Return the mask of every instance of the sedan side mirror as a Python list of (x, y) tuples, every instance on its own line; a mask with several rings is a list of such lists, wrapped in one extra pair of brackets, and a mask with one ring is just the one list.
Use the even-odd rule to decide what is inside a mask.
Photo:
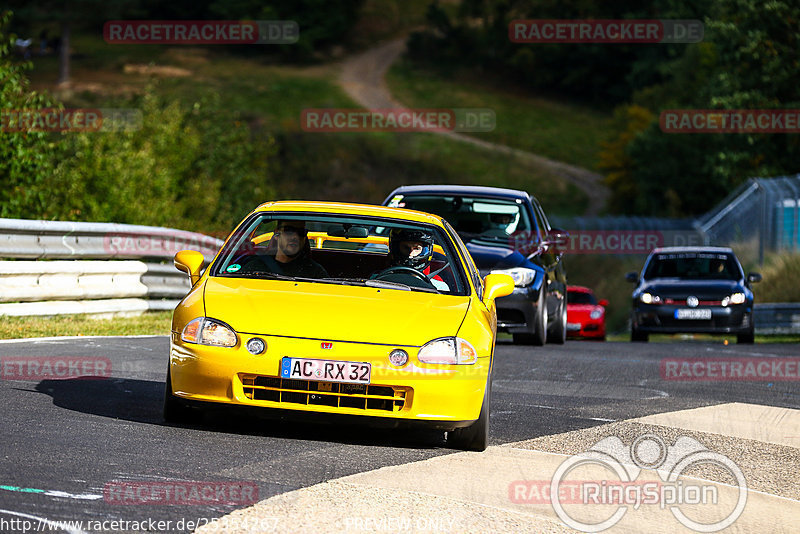
[(492, 301), (497, 298), (513, 293), (515, 285), (514, 280), (510, 275), (499, 273), (495, 273), (489, 274), (484, 278), (484, 292), (483, 301), (487, 306), (491, 305)]
[(203, 265), (204, 259), (203, 255), (200, 252), (191, 250), (183, 250), (176, 253), (174, 257), (174, 264), (177, 269), (190, 275), (190, 277), (192, 286), (194, 286), (200, 278), (200, 273)]
[(559, 248), (564, 248), (568, 244), (570, 235), (567, 231), (560, 229), (555, 229), (554, 227), (548, 235), (548, 240), (554, 245)]
[(606, 307), (608, 306), (609, 302), (607, 299), (601, 299), (598, 303), (599, 306)]
[(633, 283), (639, 282), (638, 281), (639, 277), (637, 272), (627, 272), (625, 276), (626, 281)]
[(759, 273), (752, 272), (747, 275), (747, 281), (751, 283), (757, 283), (761, 281), (762, 281), (762, 275)]

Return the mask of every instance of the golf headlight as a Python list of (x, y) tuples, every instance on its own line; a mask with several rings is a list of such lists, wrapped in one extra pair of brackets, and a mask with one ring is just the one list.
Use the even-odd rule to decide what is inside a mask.
[(510, 275), (513, 279), (516, 287), (523, 287), (529, 285), (534, 281), (536, 274), (536, 270), (525, 268), (511, 268), (513, 269), (497, 270), (491, 271), (492, 274), (498, 273)]
[(746, 299), (745, 293), (738, 292), (724, 298), (721, 303), (722, 306), (726, 306), (730, 304), (743, 304)]
[(198, 317), (187, 324), (184, 328), (181, 335), (181, 339), (185, 342), (195, 343), (205, 345), (225, 347), (234, 347), (237, 343), (237, 335), (229, 326), (219, 321), (203, 317)]
[(420, 362), (435, 364), (474, 364), (477, 360), (477, 354), (473, 346), (465, 340), (455, 337), (448, 337), (433, 340), (425, 344), (418, 352), (418, 358)]
[(656, 304), (661, 302), (661, 298), (659, 296), (655, 295), (645, 292), (640, 295), (640, 302), (647, 304), (652, 304), (650, 303)]
[(595, 308), (597, 309), (592, 310), (590, 314), (590, 318), (593, 319), (599, 319), (603, 314), (603, 309), (599, 308)]

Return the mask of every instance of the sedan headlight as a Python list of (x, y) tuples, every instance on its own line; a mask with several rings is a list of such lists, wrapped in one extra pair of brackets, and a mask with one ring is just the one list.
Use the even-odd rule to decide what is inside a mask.
[(463, 339), (455, 337), (447, 337), (435, 339), (425, 344), (418, 352), (418, 358), (420, 362), (436, 364), (474, 364), (477, 360), (477, 354), (474, 348), (470, 343)]
[(525, 268), (521, 268), (516, 268), (500, 270), (494, 270), (490, 272), (493, 274), (497, 273), (510, 275), (513, 279), (516, 287), (523, 287), (531, 284), (534, 280), (536, 275), (536, 270)]
[(655, 295), (645, 292), (640, 295), (640, 302), (647, 304), (657, 304), (661, 302), (661, 298), (659, 296)]
[(237, 336), (234, 330), (220, 321), (204, 317), (198, 317), (187, 324), (184, 328), (181, 335), (181, 339), (185, 342), (195, 343), (205, 345), (225, 347), (232, 347), (236, 345), (238, 340)]
[(721, 302), (722, 307), (732, 304), (736, 305), (737, 304), (742, 304), (745, 302), (746, 298), (745, 294), (741, 292), (737, 292), (725, 297)]
[(591, 319), (599, 319), (603, 314), (603, 309), (601, 308), (595, 308), (595, 309), (591, 311), (590, 316)]

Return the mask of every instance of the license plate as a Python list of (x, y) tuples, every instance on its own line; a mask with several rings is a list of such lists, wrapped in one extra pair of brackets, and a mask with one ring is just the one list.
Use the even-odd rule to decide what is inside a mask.
[(363, 362), (348, 362), (324, 360), (295, 358), (283, 357), (281, 363), (281, 378), (293, 379), (314, 380), (332, 382), (370, 384), (371, 364)]
[(701, 320), (706, 320), (711, 319), (712, 313), (710, 309), (675, 309), (675, 319)]
[(581, 324), (579, 323), (567, 323), (567, 330), (572, 331), (580, 330), (581, 328)]

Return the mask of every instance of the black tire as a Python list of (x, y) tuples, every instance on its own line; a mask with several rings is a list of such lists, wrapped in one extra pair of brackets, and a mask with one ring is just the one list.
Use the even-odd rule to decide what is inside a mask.
[(166, 379), (163, 407), (163, 419), (169, 423), (188, 423), (196, 420), (197, 416), (193, 410), (187, 406), (172, 394), (171, 374), (169, 366)]
[(752, 330), (746, 333), (737, 335), (737, 344), (754, 344), (754, 331)]
[(631, 333), (631, 342), (649, 342), (649, 334), (645, 332), (642, 332), (635, 328), (632, 328)]
[(491, 375), (488, 380), (480, 413), (478, 419), (468, 427), (456, 429), (447, 433), (447, 443), (448, 447), (460, 450), (482, 452), (488, 447), (491, 392)]
[(545, 284), (543, 284), (541, 288), (537, 306), (537, 310), (535, 324), (535, 329), (531, 340), (534, 345), (539, 346), (545, 345), (547, 341), (547, 327), (548, 319)]
[(557, 314), (558, 317), (552, 331), (548, 333), (547, 342), (557, 344), (564, 344), (566, 340), (567, 328), (567, 318), (566, 299), (562, 297)]

